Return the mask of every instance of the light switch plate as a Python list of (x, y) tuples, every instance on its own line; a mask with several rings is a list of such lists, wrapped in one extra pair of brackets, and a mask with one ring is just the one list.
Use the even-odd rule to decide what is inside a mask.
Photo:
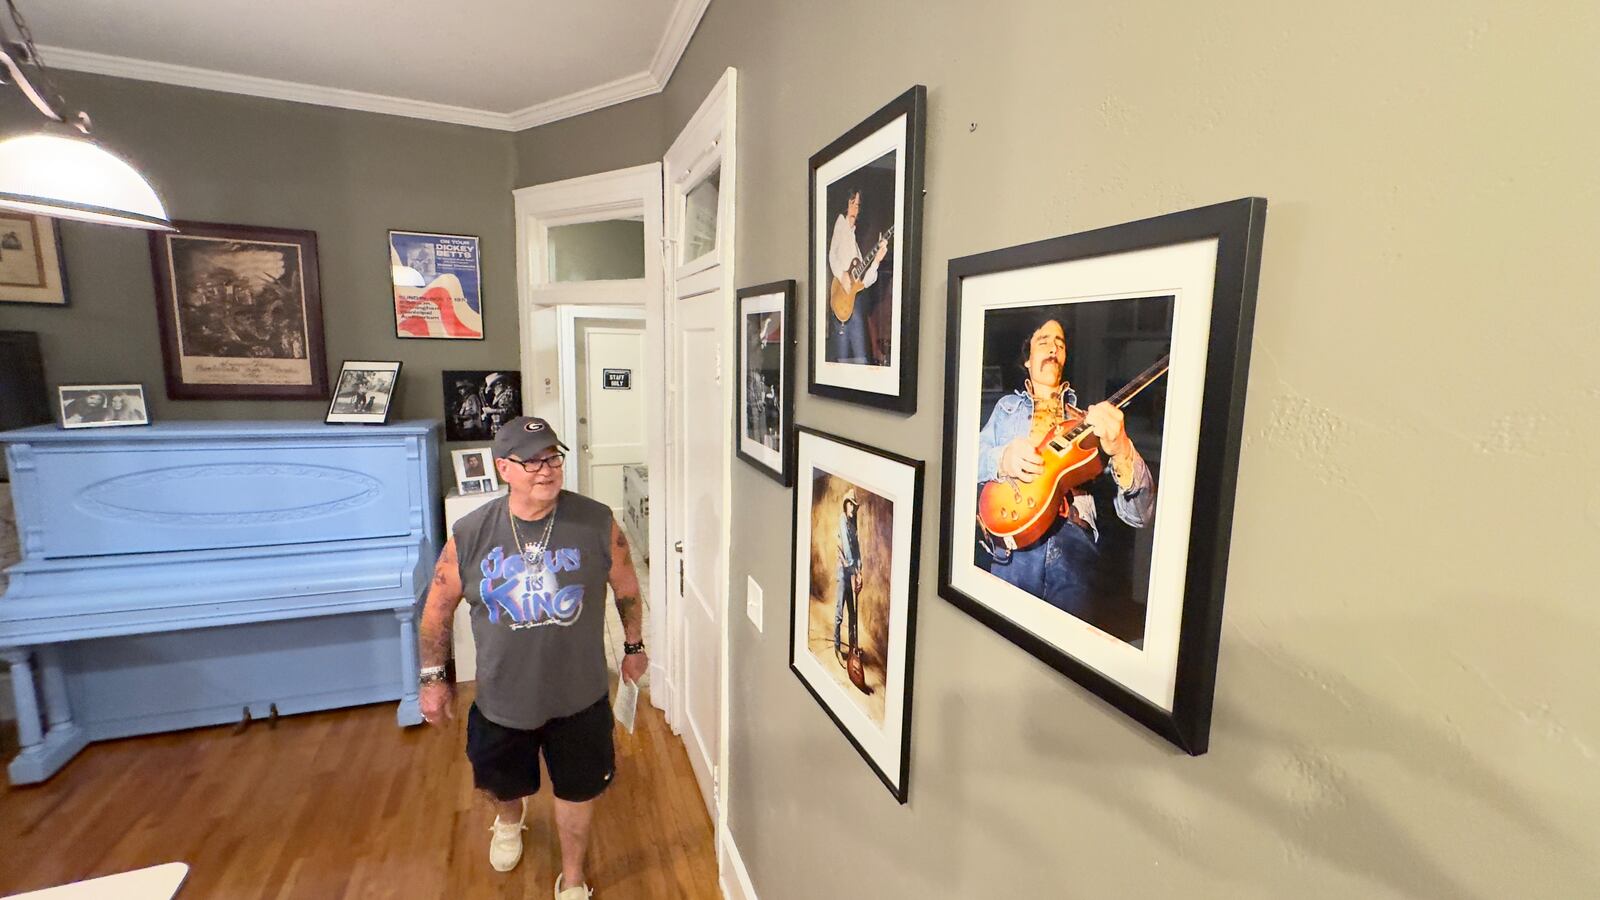
[(754, 578), (747, 575), (747, 615), (759, 632), (762, 627), (763, 591)]

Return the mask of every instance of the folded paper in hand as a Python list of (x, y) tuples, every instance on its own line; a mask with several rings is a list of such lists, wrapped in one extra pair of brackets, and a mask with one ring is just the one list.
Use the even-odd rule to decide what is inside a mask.
[(619, 678), (618, 689), (614, 705), (614, 714), (616, 718), (631, 735), (634, 731), (639, 691), (638, 684), (625, 678)]

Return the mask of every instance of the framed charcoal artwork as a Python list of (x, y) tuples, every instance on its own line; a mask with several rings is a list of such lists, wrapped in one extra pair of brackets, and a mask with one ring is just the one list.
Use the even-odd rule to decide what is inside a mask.
[(810, 292), (808, 305), (812, 339), (808, 388), (811, 394), (860, 403), (909, 414), (915, 412), (926, 89), (918, 84), (811, 157), (809, 179)]
[(59, 227), (56, 219), (9, 210), (0, 210), (0, 302), (64, 306), (68, 304)]
[(791, 607), (790, 668), (901, 804), (907, 802), (923, 463), (800, 426), (795, 430), (797, 473), (794, 495), (794, 547)]
[(738, 384), (735, 409), (736, 455), (785, 486), (792, 482), (793, 466), (790, 426), (793, 414), (794, 327), (795, 281), (789, 280), (740, 289), (737, 293)]
[(427, 233), (391, 230), (388, 234), (389, 257), (397, 337), (474, 340), (484, 339), (479, 238), (475, 236)]
[(149, 234), (168, 395), (175, 399), (323, 399), (329, 396), (323, 336), (316, 234), (311, 231), (193, 222), (173, 222), (180, 232)]
[(940, 595), (1192, 755), (1204, 753), (1208, 744), (1235, 483), (1266, 200), (1250, 198), (953, 260), (949, 263), (948, 342), (939, 587)]
[(442, 376), (444, 399), (445, 439), (448, 443), (491, 440), (503, 423), (522, 414), (521, 372), (516, 370), (495, 371), (443, 371)]

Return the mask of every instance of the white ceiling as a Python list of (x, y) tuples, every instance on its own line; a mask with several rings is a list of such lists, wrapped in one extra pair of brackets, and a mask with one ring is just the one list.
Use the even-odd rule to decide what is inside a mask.
[(710, 0), (396, 0), (71, 0), (17, 0), (47, 66), (516, 131), (662, 90)]

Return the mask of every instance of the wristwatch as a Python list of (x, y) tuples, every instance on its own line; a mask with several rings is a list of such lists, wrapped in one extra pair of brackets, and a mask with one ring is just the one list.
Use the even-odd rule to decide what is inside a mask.
[(645, 649), (645, 643), (641, 641), (636, 643), (628, 642), (624, 642), (623, 648), (625, 655), (631, 655), (643, 653)]
[(419, 687), (433, 683), (441, 683), (446, 681), (446, 667), (442, 666), (435, 666), (421, 669), (419, 673)]

